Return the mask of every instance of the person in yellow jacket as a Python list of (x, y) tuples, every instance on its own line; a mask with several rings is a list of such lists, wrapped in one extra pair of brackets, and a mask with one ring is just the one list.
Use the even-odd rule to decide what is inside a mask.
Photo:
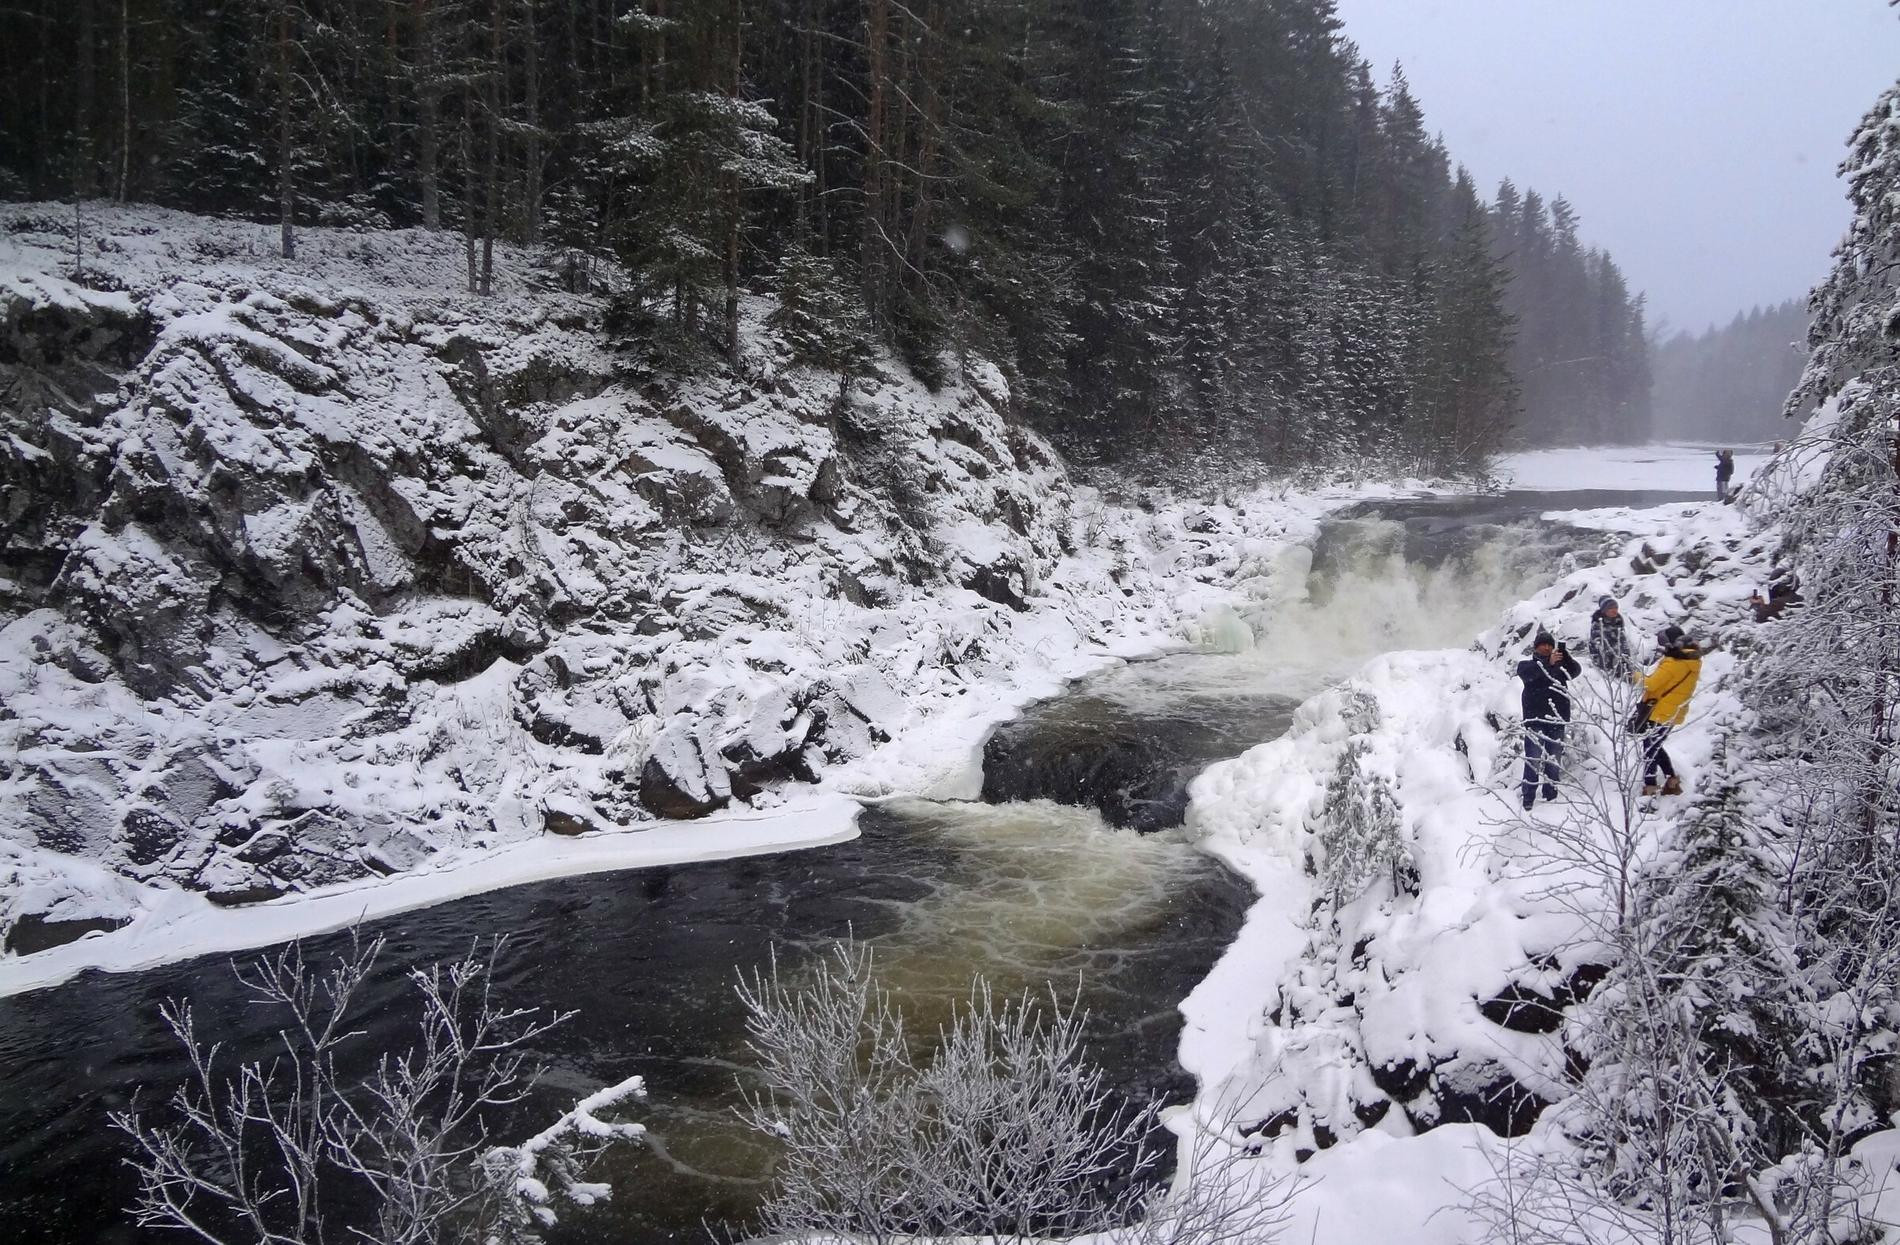
[(1678, 625), (1669, 625), (1657, 634), (1662, 655), (1656, 666), (1642, 680), (1642, 701), (1650, 708), (1643, 732), (1644, 777), (1643, 796), (1658, 794), (1658, 771), (1665, 777), (1659, 793), (1666, 795), (1681, 794), (1682, 788), (1676, 771), (1664, 745), (1672, 730), (1686, 722), (1690, 702), (1700, 674), (1701, 650)]

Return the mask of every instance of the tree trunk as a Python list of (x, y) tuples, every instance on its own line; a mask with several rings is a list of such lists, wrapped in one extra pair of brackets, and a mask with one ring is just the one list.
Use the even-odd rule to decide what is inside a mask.
[(525, 27), (524, 36), (525, 111), (527, 124), (523, 240), (530, 246), (539, 245), (541, 228), (542, 164), (542, 140), (539, 115), (539, 37), (536, 15), (537, 0), (524, 0)]
[(863, 183), (863, 215), (860, 257), (865, 303), (875, 321), (883, 322), (885, 306), (883, 273), (884, 249), (882, 222), (884, 187), (884, 154), (889, 16), (888, 0), (868, 0), (866, 28), (867, 94)]
[(469, 149), (474, 123), (475, 102), (472, 91), (463, 91), (463, 124), (458, 143), (463, 173), (462, 182), (462, 230), (464, 238), (468, 289), (471, 294), (480, 294), (480, 286), (476, 239), (478, 218), (475, 162)]
[[(736, 369), (739, 357), (739, 264), (742, 211), (740, 177), (736, 170), (726, 174), (725, 192), (727, 221), (725, 256), (725, 311), (726, 351), (729, 363)], [(743, 0), (732, 0), (732, 23), (730, 74), (728, 89), (729, 98), (737, 101), (742, 89), (743, 29)]]
[(916, 187), (908, 245), (910, 272), (915, 297), (922, 301), (928, 297), (927, 281), (933, 185), (944, 125), (942, 96), (943, 60), (940, 29), (944, 15), (939, 4), (934, 1), (925, 8), (924, 34), (927, 51), (919, 60), (918, 88), (923, 112), (916, 161)]
[(493, 251), (500, 209), (500, 141), (502, 77), (505, 71), (502, 0), (491, 0), (491, 64), (484, 91), (486, 102), (486, 146), (484, 162), (484, 182), (485, 196), (480, 291), (481, 296), (491, 295), (493, 287)]
[[(1895, 528), (1896, 518), (1890, 509), (1881, 592), (1880, 620), (1877, 632), (1878, 655), (1874, 676), (1876, 680), (1871, 717), (1869, 772), (1863, 795), (1863, 823), (1866, 840), (1863, 850), (1869, 859), (1874, 855), (1874, 839), (1887, 794), (1885, 758), (1888, 750), (1890, 684), (1894, 677), (1894, 578), (1900, 571), (1900, 528)], [(1900, 490), (1900, 431), (1895, 431), (1892, 455), (1895, 488)], [(1896, 826), (1896, 840), (1900, 846), (1900, 826)]]
[(129, 0), (121, 0), (121, 11), (119, 27), (119, 76), (121, 112), (120, 156), (115, 198), (120, 204), (126, 201), (128, 189), (130, 154), (132, 144), (131, 125), (129, 31)]
[(77, 64), (75, 70), (75, 149), (73, 155), (73, 186), (76, 200), (90, 196), (94, 185), (93, 120), (95, 101), (95, 0), (78, 0)]
[(281, 257), (287, 260), (295, 257), (293, 160), (291, 138), (290, 12), (288, 0), (277, 0), (276, 72), (278, 95), (278, 190), (280, 217)]
[[(797, 155), (802, 167), (815, 172), (818, 165), (815, 79), (818, 71), (815, 0), (803, 0), (798, 34), (800, 66), (797, 133)], [(808, 184), (799, 189), (797, 228), (799, 242), (809, 248), (814, 214), (814, 184)]]
[(421, 56), (421, 80), (418, 85), (418, 175), (420, 183), (422, 222), (426, 230), (438, 230), (441, 226), (439, 176), (439, 105), (437, 31), (432, 12), (432, 0), (414, 0), (417, 38)]
[(400, 8), (390, 3), (385, 14), (383, 66), (386, 115), (384, 121), (387, 167), (392, 170), (401, 168), (405, 165), (402, 137), (402, 112)]

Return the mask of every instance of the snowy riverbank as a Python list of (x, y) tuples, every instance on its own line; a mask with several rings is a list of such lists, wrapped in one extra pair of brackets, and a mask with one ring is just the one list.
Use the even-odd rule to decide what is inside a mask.
[(607, 292), (569, 293), (526, 252), (509, 254), (495, 298), (467, 298), (455, 239), (422, 231), (369, 235), (313, 229), (287, 264), (254, 226), (145, 208), (101, 209), (94, 223), (114, 289), (75, 285), (52, 209), (11, 205), (0, 224), (0, 308), (18, 356), (14, 375), (47, 409), (11, 409), (0, 443), (11, 518), (0, 614), (0, 992), (50, 984), (86, 967), (127, 968), (280, 939), (536, 877), (824, 843), (848, 834), (859, 798), (975, 794), (979, 745), (991, 724), (1107, 660), (1184, 643), (1239, 643), (1240, 614), (1260, 615), (1275, 592), (1276, 558), (1330, 507), (1384, 490), (1291, 495), (1267, 490), (1213, 504), (1077, 489), (1041, 438), (1013, 421), (1003, 378), (975, 361), (934, 394), (887, 361), (849, 385), (794, 365), (760, 305), (748, 306), (743, 366), (733, 375), (666, 381), (602, 329)]
[[(243, 907), (221, 907), (195, 892), (169, 887), (136, 887), (85, 860), (40, 858), (21, 870), (27, 884), (75, 896), (65, 910), (84, 915), (87, 893), (114, 894), (133, 911), (126, 925), (28, 956), (0, 957), (0, 995), (52, 984), (88, 967), (119, 971), (279, 941), (518, 883), (567, 875), (817, 846), (851, 837), (860, 800), (894, 796), (973, 798), (981, 784), (981, 747), (989, 730), (1028, 703), (1109, 662), (1175, 648), (1229, 642), (1239, 619), (1260, 617), (1275, 601), (1277, 556), (1312, 533), (1321, 515), (1337, 506), (1401, 490), (1385, 487), (1289, 495), (1265, 491), (1222, 505), (1166, 502), (1149, 509), (1108, 504), (1084, 489), (1076, 507), (1090, 537), (1057, 562), (1024, 613), (1002, 609), (965, 592), (918, 596), (900, 611), (863, 611), (836, 600), (817, 603), (829, 612), (828, 640), (864, 651), (867, 664), (893, 673), (875, 706), (890, 737), (822, 774), (817, 783), (688, 822), (596, 828), (572, 837), (544, 834), (499, 847), (470, 846), (399, 874), (342, 883)], [(981, 655), (968, 662), (932, 662), (922, 654), (932, 643)], [(771, 642), (763, 628), (749, 642)], [(45, 904), (30, 892), (15, 897)]]
[[(1350, 1245), (1405, 1227), (1409, 1239), (1450, 1245), (1490, 1234), (1480, 1200), (1524, 1156), (1570, 1152), (1561, 1120), (1588, 1037), (1568, 1011), (1588, 994), (1612, 958), (1600, 937), (1608, 906), (1599, 816), (1618, 805), (1609, 741), (1630, 697), (1598, 673), (1587, 673), (1570, 739), (1575, 789), (1527, 814), (1516, 809), (1518, 685), (1511, 671), (1534, 629), (1549, 628), (1581, 654), (1598, 598), (1619, 597), (1640, 652), (1662, 624), (1682, 624), (1708, 648), (1691, 719), (1669, 741), (1686, 795), (1637, 805), (1629, 839), (1635, 869), (1654, 857), (1694, 798), (1720, 779), (1720, 741), (1742, 718), (1737, 665), (1756, 627), (1747, 597), (1776, 579), (1774, 532), (1757, 530), (1741, 507), (1709, 503), (1554, 513), (1547, 517), (1610, 534), (1617, 544), (1607, 561), (1577, 567), (1497, 620), (1468, 649), (1390, 653), (1301, 707), (1288, 734), (1207, 771), (1194, 786), (1189, 826), (1261, 892), (1236, 945), (1187, 1001), (1182, 1061), (1202, 1083), (1195, 1118), (1259, 1149), (1270, 1171), (1315, 1180), (1292, 1204), (1286, 1239)], [(1518, 487), (1698, 489), (1709, 459), (1700, 446), (1526, 454), (1503, 465)], [(1368, 814), (1367, 790), (1375, 784), (1391, 797), (1393, 840), (1369, 845), (1356, 875), (1326, 854), (1350, 845), (1329, 821)], [(1855, 1151), (1871, 1171), (1891, 1168), (1894, 1132), (1872, 1135)], [(1765, 1227), (1742, 1221), (1737, 1239), (1768, 1239)], [(1360, 796), (1354, 813), (1340, 808), (1341, 787)], [(1864, 1208), (1889, 1195), (1873, 1180)], [(1737, 483), (1757, 464), (1743, 457)]]

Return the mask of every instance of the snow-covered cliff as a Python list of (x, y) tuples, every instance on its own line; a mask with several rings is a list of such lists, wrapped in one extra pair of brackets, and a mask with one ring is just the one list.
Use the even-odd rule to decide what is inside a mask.
[[(849, 383), (796, 366), (751, 306), (741, 366), (677, 381), (603, 330), (606, 300), (510, 251), (496, 297), (463, 293), (459, 241), (445, 234), (308, 231), (296, 262), (278, 260), (262, 228), (148, 209), (87, 208), (82, 280), (75, 280), (71, 209), (26, 205), (0, 209), (0, 921), (15, 952), (124, 922), (156, 890), (192, 889), (232, 904), (388, 872), (541, 834), (700, 814), (737, 800), (769, 805), (776, 790), (860, 756), (987, 663), (1024, 661), (1022, 649), (997, 644), (1036, 591), (1062, 597), (1058, 562), (1072, 535), (1072, 486), (1047, 444), (1012, 421), (1003, 377), (974, 361), (934, 393), (888, 362)], [(1103, 625), (1091, 607), (1072, 626)]]

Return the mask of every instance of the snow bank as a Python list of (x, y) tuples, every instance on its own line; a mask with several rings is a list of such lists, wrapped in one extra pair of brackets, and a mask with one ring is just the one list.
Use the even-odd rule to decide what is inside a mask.
[[(1542, 804), (1528, 818), (1516, 811), (1518, 684), (1511, 672), (1535, 628), (1549, 628), (1582, 653), (1598, 597), (1618, 596), (1639, 649), (1659, 626), (1677, 622), (1710, 646), (1691, 719), (1669, 745), (1693, 798), (1719, 723), (1738, 713), (1735, 651), (1756, 627), (1746, 598), (1774, 577), (1774, 543), (1735, 506), (1697, 505), (1564, 513), (1563, 520), (1607, 533), (1606, 561), (1578, 567), (1507, 611), (1468, 648), (1392, 652), (1370, 662), (1350, 680), (1308, 699), (1285, 735), (1206, 771), (1193, 785), (1189, 824), (1206, 846), (1251, 880), (1261, 893), (1235, 945), (1187, 1001), (1181, 1061), (1200, 1081), (1195, 1117), (1249, 1140), (1271, 1169), (1323, 1178), (1294, 1202), (1296, 1236), (1346, 1245), (1403, 1225), (1431, 1240), (1466, 1240), (1479, 1233), (1468, 1191), (1491, 1180), (1504, 1134), (1546, 1146), (1544, 1107), (1567, 1096), (1571, 1047), (1566, 1008), (1588, 994), (1608, 960), (1595, 917), (1609, 901), (1591, 873), (1562, 858), (1549, 837), (1577, 824), (1566, 806)], [(1397, 804), (1399, 852), (1358, 893), (1330, 894), (1322, 834), (1329, 816), (1328, 789), (1345, 771), (1359, 788), (1382, 782)], [(1652, 847), (1688, 800), (1654, 802), (1642, 811), (1638, 840)], [(1610, 710), (1611, 684), (1589, 671), (1578, 690), (1579, 719)], [(1581, 726), (1571, 728), (1572, 750), (1593, 747)]]

